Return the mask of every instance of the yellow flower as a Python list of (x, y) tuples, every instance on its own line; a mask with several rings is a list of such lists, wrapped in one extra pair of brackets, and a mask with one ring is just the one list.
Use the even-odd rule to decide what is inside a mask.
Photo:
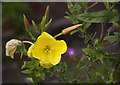
[(40, 65), (45, 68), (49, 68), (59, 63), (61, 58), (61, 54), (64, 54), (67, 50), (67, 46), (65, 41), (63, 40), (57, 40), (49, 34), (45, 32), (44, 32), (40, 35), (42, 36), (39, 36), (37, 40), (34, 44), (29, 47), (31, 48), (29, 48), (27, 53), (29, 57), (33, 57), (39, 59), (40, 61)]

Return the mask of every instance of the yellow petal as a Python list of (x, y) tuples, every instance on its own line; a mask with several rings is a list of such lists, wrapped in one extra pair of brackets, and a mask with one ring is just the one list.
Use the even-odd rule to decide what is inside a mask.
[(39, 59), (44, 58), (45, 55), (43, 46), (39, 45), (41, 46), (37, 45), (36, 45), (33, 50), (32, 53), (34, 58), (35, 58)]
[(54, 51), (60, 54), (64, 54), (67, 50), (67, 45), (65, 41), (63, 40), (57, 40), (56, 43), (52, 44), (54, 45), (52, 46), (53, 50)]
[(42, 45), (42, 47), (46, 45), (52, 44), (57, 40), (53, 39), (55, 38), (53, 37), (49, 34), (45, 32), (44, 32), (41, 34), (42, 35), (38, 37), (36, 43), (37, 44)]
[(27, 54), (29, 57), (33, 57), (32, 52), (35, 46), (35, 44), (32, 44), (29, 48)]
[(48, 61), (47, 61), (40, 59), (40, 65), (45, 68), (51, 68), (53, 65)]
[(49, 60), (51, 64), (55, 65), (59, 63), (61, 59), (61, 54), (53, 54), (50, 60)]

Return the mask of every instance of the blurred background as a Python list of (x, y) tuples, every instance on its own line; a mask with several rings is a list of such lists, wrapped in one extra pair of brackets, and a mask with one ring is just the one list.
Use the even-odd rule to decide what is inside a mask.
[[(69, 11), (67, 7), (67, 3), (65, 2), (51, 2), (47, 3), (43, 2), (3, 2), (2, 5), (2, 83), (28, 83), (28, 82), (25, 78), (29, 75), (22, 74), (20, 69), (23, 63), (23, 61), (27, 60), (27, 56), (23, 56), (22, 60), (21, 58), (20, 60), (20, 54), (14, 54), (15, 58), (16, 59), (11, 59), (11, 58), (5, 55), (5, 43), (11, 39), (25, 40), (29, 40), (32, 41), (30, 38), (30, 37), (25, 30), (23, 16), (24, 13), (31, 24), (31, 20), (34, 20), (36, 24), (39, 24), (41, 21), (47, 6), (48, 5), (50, 6), (49, 15), (49, 19), (53, 18), (52, 22), (48, 28), (48, 33), (49, 33), (54, 36), (55, 35), (59, 33), (65, 28), (73, 25), (72, 22), (67, 19), (64, 18), (64, 16), (67, 16), (66, 11)], [(84, 43), (82, 38), (78, 37), (78, 34), (80, 33), (76, 33), (71, 36), (68, 34), (59, 37), (56, 39), (61, 39), (65, 40), (67, 44), (71, 51), (75, 53), (75, 56), (81, 57), (82, 53), (82, 48), (84, 48), (88, 45), (84, 44)], [(89, 27), (88, 32), (91, 33), (97, 31), (97, 36), (99, 36), (100, 30), (100, 24), (93, 24)], [(51, 83), (58, 83), (59, 81), (59, 79), (53, 76), (50, 79), (49, 74), (46, 74), (46, 79), (42, 82)], [(94, 12), (92, 11), (97, 11), (104, 10), (105, 8), (103, 4), (104, 3), (99, 3), (94, 7), (89, 10), (89, 11)], [(69, 53), (64, 53), (66, 54), (62, 55), (62, 60), (65, 61), (69, 58), (73, 59), (74, 61), (74, 54), (71, 58), (71, 54), (70, 56)], [(28, 46), (30, 45), (26, 45), (26, 48), (30, 47)], [(92, 2), (88, 3), (91, 4), (92, 4)], [(106, 29), (108, 29), (107, 27)], [(73, 64), (75, 64), (74, 62)], [(70, 65), (71, 67), (71, 64)]]

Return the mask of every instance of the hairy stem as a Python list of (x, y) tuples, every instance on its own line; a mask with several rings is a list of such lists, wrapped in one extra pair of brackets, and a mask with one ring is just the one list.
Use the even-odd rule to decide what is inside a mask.
[(29, 41), (23, 41), (23, 43), (28, 43), (32, 45), (33, 43)]
[(57, 37), (64, 34), (62, 32), (54, 36), (55, 39)]

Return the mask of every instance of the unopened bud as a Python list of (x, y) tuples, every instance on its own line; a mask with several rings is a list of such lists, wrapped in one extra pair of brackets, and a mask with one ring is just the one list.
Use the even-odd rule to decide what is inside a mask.
[(9, 57), (14, 58), (14, 54), (16, 50), (18, 45), (21, 44), (21, 41), (16, 39), (12, 39), (6, 43), (6, 56), (11, 56)]
[(49, 11), (49, 6), (47, 6), (45, 13), (44, 17), (45, 16), (48, 17)]
[(82, 24), (78, 24), (67, 28), (63, 30), (62, 31), (63, 34), (66, 34), (70, 32), (75, 29), (76, 29), (81, 26), (82, 26)]
[(25, 15), (23, 14), (25, 27), (26, 31), (30, 30), (29, 22), (28, 21)]

